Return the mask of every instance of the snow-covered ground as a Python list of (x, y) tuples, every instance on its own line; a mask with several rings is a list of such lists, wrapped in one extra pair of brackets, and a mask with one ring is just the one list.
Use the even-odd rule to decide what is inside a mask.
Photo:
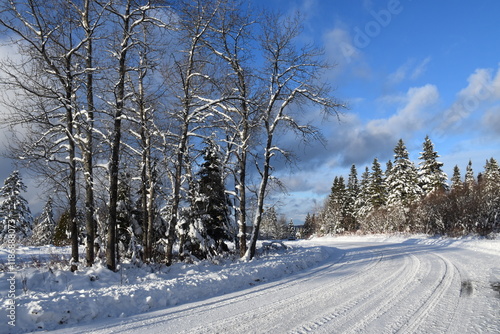
[[(492, 240), (473, 238), (450, 239), (419, 236), (348, 236), (284, 242), (288, 249), (271, 249), (260, 252), (257, 258), (249, 262), (222, 259), (216, 263), (204, 262), (140, 268), (124, 264), (119, 272), (111, 273), (100, 264), (73, 273), (55, 269), (60, 258), (70, 250), (52, 247), (17, 249), (16, 262), (49, 262), (49, 267), (27, 268), (16, 272), (16, 327), (8, 326), (9, 284), (10, 273), (0, 272), (0, 333), (18, 333), (36, 330), (63, 333), (247, 333), (396, 333), (500, 333), (500, 238)], [(0, 249), (0, 263), (7, 263), (7, 250)]]

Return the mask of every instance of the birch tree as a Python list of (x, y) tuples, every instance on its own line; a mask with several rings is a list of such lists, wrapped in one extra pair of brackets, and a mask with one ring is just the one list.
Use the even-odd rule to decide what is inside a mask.
[(78, 80), (85, 72), (85, 67), (78, 61), (79, 55), (91, 36), (82, 32), (82, 25), (74, 3), (66, 0), (53, 0), (42, 2), (30, 0), (18, 1), (11, 0), (3, 3), (0, 18), (0, 25), (7, 30), (12, 38), (11, 42), (17, 46), (21, 61), (5, 60), (1, 66), (4, 74), (4, 85), (18, 93), (20, 100), (14, 101), (6, 101), (15, 116), (10, 121), (16, 124), (25, 124), (29, 130), (25, 133), (13, 151), (29, 166), (45, 173), (48, 166), (49, 174), (45, 175), (58, 183), (57, 176), (61, 165), (67, 166), (67, 174), (64, 188), (68, 189), (69, 215), (71, 235), (72, 262), (79, 262), (78, 245), (77, 206), (77, 162), (78, 158), (76, 132), (77, 99), (79, 90)]
[(283, 127), (294, 131), (302, 138), (320, 140), (321, 136), (317, 129), (310, 124), (302, 123), (300, 117), (294, 115), (293, 111), (301, 110), (300, 107), (321, 108), (323, 112), (330, 114), (335, 113), (344, 106), (332, 98), (330, 88), (319, 81), (321, 73), (328, 67), (321, 58), (322, 51), (308, 45), (299, 45), (298, 38), (301, 32), (300, 17), (297, 16), (290, 18), (272, 14), (268, 14), (263, 19), (262, 34), (260, 40), (264, 65), (260, 78), (265, 88), (261, 108), (261, 127), (263, 135), (263, 150), (260, 154), (258, 168), (260, 177), (257, 193), (257, 201), (250, 244), (245, 257), (249, 259), (254, 258), (264, 206), (264, 202), (272, 170), (271, 162), (273, 157), (278, 154), (289, 156), (285, 149), (276, 145), (276, 134)]
[(149, 14), (159, 6), (153, 5), (154, 1), (148, 1), (144, 3), (138, 3), (132, 0), (124, 1), (116, 1), (109, 4), (106, 8), (109, 12), (115, 21), (114, 26), (117, 30), (115, 31), (114, 48), (109, 50), (114, 59), (116, 73), (111, 77), (115, 79), (112, 89), (112, 95), (114, 99), (107, 101), (112, 110), (112, 122), (110, 142), (110, 147), (111, 155), (109, 161), (109, 210), (106, 252), (106, 259), (107, 267), (111, 270), (116, 270), (116, 233), (118, 190), (118, 179), (120, 167), (120, 156), (122, 140), (122, 122), (126, 115), (126, 111), (131, 99), (134, 95), (132, 90), (127, 87), (127, 81), (129, 78), (129, 72), (135, 69), (129, 63), (138, 44), (137, 34), (141, 32), (141, 28), (145, 23), (157, 21)]
[(251, 13), (245, 13), (244, 3), (239, 1), (228, 1), (225, 6), (218, 12), (217, 21), (212, 27), (212, 34), (210, 39), (206, 40), (206, 45), (227, 67), (227, 72), (220, 80), (224, 95), (230, 97), (225, 102), (219, 104), (221, 127), (224, 131), (224, 141), (227, 145), (226, 166), (228, 166), (231, 158), (235, 159), (234, 168), (231, 168), (234, 178), (235, 190), (233, 194), (237, 201), (237, 217), (239, 248), (241, 258), (245, 255), (247, 249), (246, 245), (247, 201), (247, 166), (249, 154), (252, 148), (251, 143), (253, 134), (258, 122), (258, 112), (257, 103), (259, 98), (252, 67), (249, 63), (253, 57), (251, 44), (256, 42), (251, 30), (257, 25)]
[(176, 230), (179, 219), (179, 213), (183, 191), (185, 165), (190, 163), (188, 149), (192, 138), (201, 136), (201, 129), (205, 127), (212, 115), (209, 111), (225, 99), (220, 97), (213, 97), (210, 93), (211, 79), (210, 70), (215, 70), (210, 65), (209, 56), (204, 49), (203, 37), (207, 34), (216, 14), (220, 8), (220, 1), (188, 1), (180, 2), (178, 10), (179, 19), (178, 23), (180, 43), (182, 50), (179, 55), (173, 55), (174, 59), (172, 63), (171, 72), (167, 74), (172, 83), (173, 95), (177, 101), (175, 105), (176, 109), (171, 110), (171, 116), (177, 127), (173, 142), (175, 143), (172, 148), (174, 154), (172, 180), (171, 211), (167, 233), (167, 242), (165, 258), (167, 265), (171, 265), (173, 257), (173, 247), (176, 240)]

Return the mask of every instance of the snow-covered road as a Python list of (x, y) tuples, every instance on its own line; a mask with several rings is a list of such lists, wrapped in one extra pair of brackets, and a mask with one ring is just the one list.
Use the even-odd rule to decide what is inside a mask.
[(232, 293), (161, 310), (123, 318), (99, 321), (57, 331), (63, 333), (298, 333), (500, 333), (500, 249), (479, 249), (452, 241), (429, 239), (405, 239), (400, 242), (376, 242), (360, 238), (337, 238), (314, 241), (319, 245), (331, 247), (330, 257), (317, 266), (280, 280), (264, 283)]

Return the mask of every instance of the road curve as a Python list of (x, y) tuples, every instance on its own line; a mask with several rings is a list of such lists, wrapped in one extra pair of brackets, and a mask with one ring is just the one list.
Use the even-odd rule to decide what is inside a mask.
[(320, 266), (278, 281), (266, 283), (227, 295), (122, 319), (77, 328), (72, 332), (115, 333), (296, 333), (500, 333), (500, 296), (491, 287), (487, 277), (494, 263), (500, 267), (498, 256), (464, 249), (418, 244), (408, 240), (402, 243), (334, 242), (332, 256)]

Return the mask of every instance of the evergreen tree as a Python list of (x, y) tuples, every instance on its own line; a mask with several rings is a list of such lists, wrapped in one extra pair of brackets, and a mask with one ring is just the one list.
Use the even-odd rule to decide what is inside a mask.
[(278, 219), (278, 215), (274, 207), (270, 207), (264, 214), (264, 215), (261, 227), (261, 237), (264, 239), (282, 239), (288, 237), (287, 232), (286, 219)]
[(476, 182), (474, 176), (473, 168), (472, 167), (472, 163), (470, 159), (469, 162), (466, 168), (465, 181), (465, 185), (470, 189), (474, 186)]
[(390, 175), (392, 171), (393, 165), (391, 160), (389, 160), (388, 162), (387, 160), (386, 167), (385, 176), (386, 178)]
[(292, 219), (291, 218), (288, 227), (288, 239), (291, 240), (296, 240), (297, 236), (297, 230), (294, 224)]
[(461, 175), (459, 167), (456, 164), (453, 171), (453, 175), (451, 179), (451, 189), (455, 190), (463, 188), (462, 187), (463, 183), (461, 179)]
[(347, 185), (346, 201), (345, 208), (345, 216), (344, 218), (347, 231), (348, 230), (354, 230), (357, 228), (356, 219), (356, 202), (360, 192), (356, 166), (353, 164), (351, 167)]
[(447, 189), (447, 175), (442, 170), (443, 163), (437, 161), (438, 155), (436, 151), (434, 151), (434, 146), (429, 137), (426, 136), (423, 146), (423, 151), (418, 159), (421, 159), (419, 173), (419, 183), (421, 190), (422, 188), (423, 195), (427, 195), (434, 191), (441, 191)]
[(49, 198), (41, 214), (36, 221), (35, 226), (33, 231), (32, 242), (35, 245), (41, 246), (54, 244), (54, 240), (56, 224), (53, 215), (52, 198)]
[(375, 158), (372, 164), (372, 171), (370, 175), (368, 189), (370, 202), (373, 208), (377, 209), (385, 205), (386, 201), (386, 189), (383, 172), (380, 164), (377, 158)]
[(500, 226), (500, 168), (497, 161), (493, 158), (486, 162), (485, 169), (483, 178), (480, 184), (481, 198), (482, 216), (476, 224), (477, 233), (484, 235), (496, 229)]
[(309, 213), (307, 213), (304, 224), (302, 232), (302, 238), (306, 239), (310, 237), (315, 233), (316, 233), (316, 218), (314, 214), (312, 215)]
[(333, 184), (331, 188), (331, 192), (325, 205), (325, 207), (322, 213), (322, 232), (326, 234), (336, 234), (340, 230), (344, 229), (343, 225), (343, 221), (345, 214), (346, 195), (347, 193), (345, 183), (343, 176), (335, 176)]
[(4, 181), (4, 185), (0, 189), (0, 196), (3, 200), (0, 206), (0, 215), (1, 219), (0, 224), (0, 243), (6, 242), (10, 232), (13, 231), (18, 241), (23, 242), (32, 235), (33, 219), (26, 199), (21, 194), (21, 192), (26, 191), (26, 187), (22, 181), (19, 171), (13, 171), (9, 177)]
[(69, 227), (70, 229), (70, 217), (69, 210), (66, 210), (60, 217), (58, 222), (57, 222), (54, 234), (54, 245), (57, 246), (66, 246), (70, 244), (71, 243), (70, 236)]
[(359, 188), (359, 194), (356, 203), (357, 212), (356, 213), (357, 218), (363, 217), (371, 211), (373, 207), (371, 205), (369, 188), (370, 184), (370, 175), (369, 168), (365, 166), (365, 170), (361, 176)]
[(200, 258), (204, 258), (210, 255), (214, 255), (228, 250), (225, 241), (230, 240), (229, 229), (229, 202), (226, 194), (220, 156), (219, 155), (219, 148), (213, 140), (207, 140), (204, 152), (204, 161), (198, 174), (198, 182), (195, 190), (193, 219), (190, 229), (190, 236), (194, 255)]
[(497, 161), (493, 158), (486, 161), (484, 174), (483, 179), (484, 187), (485, 191), (489, 193), (494, 192), (500, 187), (500, 169)]
[(131, 191), (131, 174), (125, 171), (120, 173), (118, 185), (117, 210), (116, 211), (116, 226), (117, 258), (119, 262), (121, 255), (126, 255), (131, 256), (134, 252), (135, 245), (130, 242), (136, 243), (140, 238), (137, 232), (142, 232), (134, 214), (137, 211), (134, 207)]
[(333, 183), (329, 199), (332, 204), (341, 208), (345, 200), (346, 194), (345, 180), (343, 176), (336, 176)]
[(409, 155), (405, 145), (402, 139), (400, 139), (394, 150), (394, 163), (390, 174), (387, 179), (388, 193), (387, 201), (388, 205), (393, 206), (402, 205), (406, 207), (417, 200), (421, 194), (421, 190), (418, 184), (418, 177), (417, 170), (413, 162), (409, 160)]

